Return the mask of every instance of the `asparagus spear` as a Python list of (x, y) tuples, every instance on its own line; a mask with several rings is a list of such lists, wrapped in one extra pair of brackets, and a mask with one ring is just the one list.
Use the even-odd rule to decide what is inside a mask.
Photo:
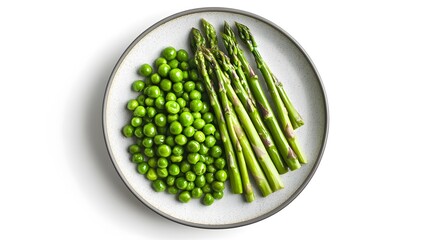
[(275, 191), (282, 189), (284, 186), (279, 175), (264, 146), (246, 110), (241, 102), (230, 84), (224, 84), (227, 82), (226, 77), (220, 67), (213, 55), (208, 49), (202, 48), (205, 58), (210, 62), (218, 80), (223, 82), (227, 92), (228, 98), (231, 102), (238, 117), (243, 126), (245, 132), (248, 137), (250, 142), (252, 145), (255, 152), (257, 158), (266, 176), (272, 190)]
[(194, 41), (191, 40), (191, 45), (193, 49), (196, 49), (195, 56), (197, 66), (199, 70), (202, 75), (207, 91), (209, 95), (210, 103), (213, 108), (218, 125), (221, 136), (221, 139), (225, 149), (225, 154), (228, 164), (228, 168), (229, 176), (231, 187), (233, 193), (242, 193), (242, 184), (240, 174), (235, 157), (234, 150), (228, 131), (227, 127), (225, 123), (224, 116), (216, 94), (212, 80), (209, 77), (207, 73), (204, 57), (202, 53), (199, 49), (204, 46), (204, 41), (200, 39), (204, 39), (201, 34), (197, 29), (193, 29), (192, 32), (193, 37), (191, 37)]
[(230, 62), (228, 58), (223, 52), (219, 51), (213, 51), (212, 51), (218, 60), (219, 65), (228, 73), (233, 83), (235, 92), (248, 112), (252, 122), (256, 129), (261, 139), (277, 170), (281, 174), (286, 173), (287, 169), (280, 157), (280, 155), (271, 135), (268, 130), (265, 126), (261, 117), (256, 107), (254, 102), (250, 99), (240, 82), (239, 78), (234, 68)]
[[(256, 158), (251, 145), (243, 129), (242, 128), (237, 116), (235, 112), (232, 109), (231, 113), (234, 129), (237, 135), (238, 141), (242, 148), (243, 152), (244, 159), (249, 171), (252, 175), (257, 186), (263, 196), (267, 196), (273, 192), (270, 187), (266, 177), (263, 172)], [(245, 193), (247, 197), (247, 193), (251, 187), (250, 180), (246, 179), (245, 177), (242, 177), (242, 180)], [(232, 108), (231, 102), (229, 102), (229, 107)], [(241, 172), (243, 176), (244, 172)], [(239, 163), (240, 166), (240, 160)]]
[(275, 106), (277, 110), (283, 132), (288, 140), (291, 147), (297, 156), (299, 161), (302, 163), (306, 163), (307, 161), (297, 142), (295, 134), (285, 106), (279, 94), (270, 70), (257, 49), (257, 45), (248, 27), (242, 24), (236, 22), (240, 37), (247, 46), (252, 53), (255, 59), (258, 68), (261, 72), (266, 82), (271, 95)]
[(238, 59), (240, 65), (236, 65), (236, 68), (240, 66), (244, 73), (249, 87), (251, 90), (255, 99), (255, 102), (259, 104), (259, 107), (262, 117), (274, 140), (275, 145), (277, 146), (279, 150), (281, 155), (289, 168), (289, 169), (294, 170), (299, 169), (301, 166), (294, 152), (291, 148), (284, 134), (282, 134), (282, 130), (276, 118), (265, 94), (259, 82), (258, 76), (254, 72), (247, 60), (242, 50), (238, 45), (235, 36), (227, 30), (223, 37), (225, 45), (229, 53), (234, 59)]
[(201, 19), (202, 25), (208, 41), (208, 47), (212, 49), (218, 49), (218, 44), (217, 35), (214, 27), (209, 22), (204, 19)]

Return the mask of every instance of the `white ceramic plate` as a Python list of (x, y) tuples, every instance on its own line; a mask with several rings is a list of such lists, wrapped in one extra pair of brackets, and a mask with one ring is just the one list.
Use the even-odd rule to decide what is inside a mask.
[[(190, 226), (206, 228), (228, 228), (241, 226), (256, 222), (271, 216), (285, 207), (297, 197), (311, 179), (321, 159), (327, 138), (328, 126), (328, 111), (327, 100), (321, 80), (314, 66), (308, 56), (295, 40), (287, 33), (275, 24), (255, 14), (234, 9), (220, 8), (203, 8), (189, 10), (175, 14), (160, 21), (142, 33), (126, 50), (119, 60), (113, 71), (108, 83), (106, 90), (103, 108), (103, 128), (107, 147), (114, 166), (126, 185), (138, 199), (151, 209), (163, 216), (174, 221)], [(136, 72), (138, 67), (144, 63), (151, 63), (157, 58), (164, 47), (171, 45), (178, 49), (183, 48), (189, 50), (189, 34), (192, 27), (201, 28), (200, 22), (201, 18), (208, 20), (221, 32), (225, 20), (235, 28), (234, 21), (245, 24), (251, 29), (258, 43), (260, 52), (272, 70), (283, 83), (292, 101), (304, 119), (305, 125), (296, 131), (298, 139), (308, 159), (308, 163), (298, 170), (281, 175), (285, 188), (264, 198), (259, 193), (255, 185), (256, 199), (253, 203), (246, 203), (241, 195), (230, 194), (229, 188), (226, 189), (224, 198), (207, 207), (201, 204), (197, 199), (186, 204), (180, 203), (171, 195), (165, 192), (161, 193), (154, 192), (149, 181), (137, 173), (135, 164), (130, 161), (130, 156), (126, 149), (133, 141), (122, 136), (121, 129), (131, 118), (125, 107), (128, 100), (136, 97), (135, 93), (131, 91), (130, 87), (133, 81), (140, 78)], [(249, 62), (254, 62), (252, 56), (247, 52)]]

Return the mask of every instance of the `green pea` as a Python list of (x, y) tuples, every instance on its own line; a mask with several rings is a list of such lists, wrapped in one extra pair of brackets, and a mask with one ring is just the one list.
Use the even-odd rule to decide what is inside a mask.
[(218, 158), (214, 161), (214, 165), (217, 169), (221, 170), (219, 169), (224, 169), (226, 165), (226, 160), (223, 158)]
[(171, 46), (167, 46), (169, 47), (164, 48), (162, 52), (162, 57), (163, 57), (168, 61), (172, 60), (176, 58), (177, 52), (175, 48)]
[(167, 117), (167, 122), (170, 123), (171, 123), (178, 120), (179, 119), (179, 115), (177, 114), (169, 114)]
[(186, 171), (185, 177), (188, 182), (192, 182), (195, 181), (196, 177), (196, 174), (194, 172), (190, 171), (188, 171), (187, 173)]
[(219, 170), (217, 171), (216, 171), (215, 175), (215, 179), (221, 182), (225, 182), (227, 179), (227, 172), (224, 170)]
[(189, 106), (190, 110), (194, 112), (198, 112), (202, 109), (203, 105), (202, 101), (198, 99), (196, 99), (191, 101)]
[(133, 116), (140, 117), (144, 117), (146, 115), (146, 111), (145, 107), (141, 106), (137, 106), (134, 110), (133, 112)]
[(145, 106), (149, 106), (147, 107), (151, 106), (154, 106), (154, 99), (152, 98), (146, 97), (144, 101), (145, 101)]
[[(187, 147), (188, 152), (193, 153), (198, 153), (200, 149), (200, 144), (199, 142), (195, 140), (192, 140), (188, 142)], [(196, 132), (194, 135), (195, 136)]]
[(180, 145), (175, 145), (177, 146), (174, 146), (172, 150), (172, 154), (178, 156), (182, 155), (186, 152), (185, 151), (184, 147)]
[(212, 189), (215, 191), (223, 191), (225, 188), (225, 186), (223, 182), (217, 181), (213, 181), (211, 184)]
[(191, 114), (193, 115), (194, 119), (200, 119), (201, 117), (201, 113), (199, 112), (192, 112)]
[(209, 152), (209, 148), (203, 143), (201, 144), (200, 145), (200, 152), (199, 150), (200, 155), (205, 155)]
[(187, 159), (190, 164), (195, 164), (199, 161), (200, 157), (200, 154), (198, 153), (191, 153), (187, 155)]
[(167, 126), (157, 126), (157, 133), (160, 135), (166, 135), (168, 133), (168, 129)]
[(189, 76), (190, 80), (195, 81), (199, 80), (198, 79), (198, 71), (194, 69), (193, 69), (189, 72)]
[(172, 88), (172, 82), (168, 79), (163, 79), (161, 80), (159, 85), (162, 90), (167, 92), (171, 90)]
[[(193, 100), (200, 100), (202, 95), (201, 96), (201, 91), (199, 91), (196, 89), (195, 89), (191, 91), (189, 95), (190, 99)], [(199, 86), (198, 85), (198, 83), (196, 83), (195, 87)]]
[(195, 119), (192, 126), (196, 129), (198, 130), (203, 129), (203, 128), (205, 125), (205, 121), (203, 119), (199, 118), (197, 119)]
[(144, 120), (140, 117), (133, 117), (131, 120), (131, 124), (133, 127), (137, 127), (142, 125), (143, 121)]
[(144, 156), (140, 153), (136, 153), (132, 155), (131, 160), (134, 163), (142, 163), (144, 160)]
[(150, 157), (154, 157), (155, 155), (155, 150), (152, 148), (145, 148), (144, 151), (145, 156)]
[(176, 135), (175, 139), (175, 143), (181, 146), (183, 146), (187, 143), (187, 139), (185, 135), (181, 134), (177, 134), (179, 135)]
[(158, 67), (163, 64), (166, 64), (167, 62), (167, 60), (166, 59), (162, 57), (158, 57), (155, 61), (155, 66)]
[(186, 76), (185, 78), (185, 72), (187, 76), (188, 75), (189, 75), (187, 71), (187, 69), (188, 71), (190, 67), (188, 63), (186, 62), (180, 62), (179, 68), (184, 71), (184, 79), (188, 79), (190, 77)]
[(167, 77), (169, 74), (170, 69), (171, 71), (171, 67), (166, 63), (161, 64), (158, 68), (158, 74), (162, 77)]
[(171, 69), (169, 73), (169, 77), (171, 81), (177, 83), (177, 82), (181, 82), (183, 79), (183, 73), (181, 69), (177, 68), (172, 68), (174, 69)]
[(183, 161), (180, 163), (180, 170), (182, 173), (186, 173), (187, 171), (191, 170), (191, 166), (189, 162)]
[(222, 199), (224, 195), (224, 191), (216, 191), (212, 193), (213, 198), (217, 200)]
[(179, 105), (181, 109), (182, 108), (183, 109), (186, 105), (187, 104), (185, 100), (183, 98), (179, 97), (179, 99), (178, 97), (176, 101)]
[(193, 137), (193, 136), (195, 133), (195, 128), (192, 126), (188, 126), (183, 130), (183, 134), (187, 137)]
[[(196, 85), (195, 90), (199, 92), (200, 92), (200, 93), (205, 91), (204, 86), (202, 82), (196, 82)], [(201, 94), (200, 95), (201, 97)]]
[(206, 136), (204, 143), (208, 148), (213, 148), (211, 147), (215, 146), (216, 142), (216, 138), (212, 135), (207, 135), (209, 136)]
[(205, 184), (202, 188), (201, 186), (203, 193), (211, 193), (212, 191), (211, 185), (209, 184)]
[(205, 120), (206, 123), (212, 123), (214, 120), (214, 114), (210, 112), (207, 112), (203, 114), (202, 119)]
[(156, 126), (162, 127), (166, 126), (167, 122), (167, 118), (165, 114), (161, 113), (157, 113), (159, 114), (156, 114), (154, 118), (154, 122)]
[(177, 176), (180, 172), (180, 168), (177, 164), (173, 163), (174, 164), (170, 164), (168, 168), (168, 170), (169, 174), (173, 176)]
[(210, 155), (214, 158), (219, 158), (222, 154), (222, 148), (220, 146), (217, 145), (213, 146), (210, 150)]
[(168, 113), (173, 114), (177, 114), (180, 110), (180, 105), (175, 101), (167, 101), (165, 104), (165, 108)]
[(203, 194), (203, 192), (201, 188), (199, 187), (195, 187), (197, 188), (192, 189), (191, 194), (192, 198), (197, 199), (201, 198)]
[(206, 172), (204, 176), (205, 176), (206, 182), (207, 183), (211, 184), (214, 180), (214, 174), (209, 172)]
[(155, 73), (150, 76), (150, 80), (152, 84), (159, 84), (161, 80), (161, 76), (157, 73)]
[(202, 187), (206, 184), (206, 180), (204, 175), (198, 175), (196, 172), (196, 176), (197, 175), (195, 180), (194, 182), (196, 186), (201, 188)]
[(214, 135), (216, 140), (220, 140), (220, 135), (219, 131), (215, 131)]
[(171, 148), (170, 146), (166, 144), (164, 144), (160, 145), (157, 149), (157, 152), (159, 156), (164, 157), (169, 157), (171, 154)]
[(146, 174), (149, 169), (149, 165), (145, 162), (142, 162), (138, 164), (137, 167), (137, 171), (141, 174), (143, 175)]
[(140, 146), (136, 144), (133, 144), (129, 146), (128, 150), (131, 154), (138, 153), (141, 151)]
[(155, 99), (159, 97), (161, 95), (161, 91), (159, 87), (155, 85), (151, 85), (153, 86), (148, 87), (147, 93), (148, 97)]
[(144, 89), (145, 85), (145, 83), (141, 80), (137, 80), (133, 82), (132, 86), (132, 90), (136, 92), (140, 92)]
[(211, 164), (207, 166), (207, 172), (214, 173), (216, 172), (216, 169), (213, 164)]
[(178, 177), (177, 179), (176, 177), (175, 185), (178, 189), (183, 190), (187, 187), (188, 183), (188, 181), (183, 177)]
[(172, 136), (167, 136), (165, 140), (165, 143), (171, 147), (174, 147), (175, 146), (174, 137)]
[(189, 191), (182, 191), (179, 195), (178, 199), (179, 199), (180, 202), (185, 203), (189, 202), (191, 199), (191, 195)]
[(174, 121), (170, 124), (170, 128), (169, 129), (171, 134), (176, 135), (177, 135), (181, 133), (183, 129), (182, 125), (178, 121)]
[(178, 68), (180, 63), (179, 62), (177, 59), (172, 59), (174, 60), (170, 60), (168, 63), (169, 66), (173, 69)]
[(133, 136), (134, 128), (132, 125), (128, 124), (129, 125), (125, 125), (122, 129), (122, 132), (125, 137), (129, 137), (128, 138)]
[[(207, 102), (203, 102), (203, 106), (201, 110), (199, 111), (203, 114), (208, 113), (210, 109), (209, 103)], [(204, 119), (204, 116), (203, 117)]]
[(167, 191), (169, 194), (173, 194), (174, 195), (178, 193), (180, 191), (174, 186), (169, 186), (167, 189)]
[(184, 92), (185, 91), (178, 91), (180, 92), (175, 92), (176, 97), (178, 97), (178, 98), (182, 96)]
[(187, 81), (188, 82), (185, 82), (184, 86), (184, 90), (187, 94), (188, 93), (195, 89), (195, 82), (191, 81)]
[(190, 100), (189, 95), (189, 93), (185, 92), (184, 92), (181, 97), (186, 101), (188, 102)]
[(148, 137), (154, 137), (157, 133), (156, 127), (153, 123), (149, 123), (145, 125), (144, 124), (143, 131), (144, 135)]
[(149, 148), (153, 146), (153, 138), (147, 137), (143, 139), (142, 144), (145, 148)]
[(164, 104), (165, 106), (165, 98), (161, 96), (159, 96), (159, 97), (155, 99), (155, 107), (160, 110), (164, 109), (165, 108)]
[(212, 205), (214, 201), (214, 198), (211, 193), (206, 193), (203, 198), (203, 204), (207, 206)]
[(136, 136), (138, 138), (142, 138), (144, 136), (143, 131), (143, 129), (140, 125), (139, 127), (135, 128), (134, 132), (134, 136)]
[(154, 142), (156, 145), (160, 145), (164, 143), (165, 142), (165, 138), (167, 138), (163, 135), (158, 135), (160, 134), (156, 135), (155, 135), (154, 139), (153, 137)]
[(153, 118), (157, 113), (156, 109), (153, 107), (148, 107), (146, 110), (147, 114), (146, 112), (148, 118)]
[(182, 162), (183, 158), (183, 155), (175, 156), (177, 155), (171, 155), (170, 158), (171, 162)]
[(158, 177), (162, 178), (166, 178), (168, 175), (168, 170), (165, 168), (158, 168), (157, 167), (156, 172), (158, 176)]
[[(165, 180), (165, 181), (168, 186), (174, 186), (176, 177), (171, 175), (167, 176)], [(169, 173), (170, 174), (170, 170)]]
[(189, 112), (182, 112), (179, 117), (179, 122), (183, 125), (181, 126), (187, 127), (191, 125), (192, 125), (192, 124), (194, 120), (194, 119), (191, 113)]
[(189, 55), (187, 51), (183, 49), (181, 49), (177, 51), (177, 56), (176, 56), (179, 61), (181, 62), (188, 61), (189, 57)]
[(176, 101), (177, 98), (175, 94), (171, 92), (169, 92), (168, 94), (167, 92), (166, 98), (165, 96), (166, 101)]
[(195, 186), (194, 182), (189, 182), (188, 180), (188, 184), (185, 190), (190, 191), (192, 191), (193, 190)]
[(146, 63), (142, 65), (141, 65), (139, 69), (138, 68), (138, 73), (143, 76), (147, 77), (148, 76), (151, 74), (153, 69), (152, 69), (151, 65), (150, 65)]
[(214, 134), (214, 133), (216, 130), (215, 126), (213, 124), (209, 123), (210, 124), (206, 124), (203, 128), (203, 133), (206, 135), (210, 135)]
[(144, 106), (145, 106), (145, 96), (144, 95), (140, 95), (137, 97), (137, 101), (139, 105)]
[(198, 162), (193, 166), (193, 170), (196, 175), (201, 176), (204, 174), (205, 174), (206, 170), (206, 164), (202, 162)]
[(157, 192), (160, 192), (165, 191), (166, 187), (166, 185), (164, 181), (160, 179), (156, 179), (158, 180), (153, 181), (152, 184), (153, 189)]
[(168, 165), (168, 160), (164, 157), (160, 157), (159, 159), (158, 157), (157, 164), (158, 168), (166, 168)]
[(155, 169), (153, 168), (149, 168), (149, 169), (146, 174), (146, 178), (151, 181), (154, 181), (158, 179), (158, 176)]
[(201, 131), (196, 131), (193, 137), (194, 137), (194, 138), (197, 142), (202, 143), (205, 141), (205, 134)]
[(136, 99), (132, 99), (128, 101), (127, 105), (127, 109), (132, 111), (136, 109), (139, 105), (138, 101)]
[(149, 158), (147, 162), (150, 167), (152, 168), (156, 168), (157, 166), (157, 159), (153, 157), (152, 157), (150, 158)]

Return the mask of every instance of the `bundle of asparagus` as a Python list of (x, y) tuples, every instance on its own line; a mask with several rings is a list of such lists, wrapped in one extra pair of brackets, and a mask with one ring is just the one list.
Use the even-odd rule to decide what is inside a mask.
[[(279, 175), (299, 168), (307, 161), (297, 141), (293, 130), (303, 125), (303, 120), (292, 104), (283, 87), (265, 63), (257, 49), (256, 43), (248, 27), (239, 23), (235, 23), (240, 37), (254, 56), (256, 63), (266, 82), (270, 96), (266, 96), (257, 76), (245, 56), (237, 41), (233, 30), (225, 21), (222, 39), (228, 54), (226, 54), (219, 49), (216, 30), (210, 23), (202, 18), (202, 24), (205, 36), (196, 28), (192, 28), (190, 44), (195, 56), (195, 61), (209, 97), (211, 105), (214, 111), (225, 150), (225, 156), (228, 162), (229, 176), (232, 192), (239, 194), (243, 193), (248, 202), (254, 201), (255, 197), (249, 177), (249, 171), (262, 196), (266, 196), (285, 187)], [(268, 97), (272, 98), (277, 115), (275, 115), (269, 102)]]

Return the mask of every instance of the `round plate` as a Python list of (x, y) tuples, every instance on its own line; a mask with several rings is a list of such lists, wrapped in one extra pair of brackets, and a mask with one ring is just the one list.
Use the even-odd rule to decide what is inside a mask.
[[(315, 67), (305, 52), (291, 36), (275, 24), (255, 14), (238, 10), (225, 8), (202, 8), (189, 10), (175, 14), (160, 21), (145, 31), (133, 41), (121, 57), (113, 70), (106, 89), (103, 108), (103, 127), (106, 144), (113, 163), (119, 175), (133, 194), (148, 207), (159, 214), (171, 220), (190, 226), (205, 228), (228, 228), (241, 226), (256, 222), (271, 216), (285, 207), (297, 197), (311, 179), (321, 159), (327, 138), (328, 128), (328, 111), (326, 95), (320, 78)], [(136, 93), (131, 91), (131, 83), (138, 79), (137, 70), (142, 63), (152, 63), (159, 56), (162, 49), (167, 46), (173, 46), (178, 49), (182, 48), (191, 52), (189, 48), (189, 35), (192, 27), (201, 28), (201, 18), (211, 22), (220, 33), (226, 20), (235, 30), (234, 21), (247, 25), (253, 33), (262, 55), (274, 74), (282, 81), (287, 92), (294, 105), (303, 117), (305, 125), (296, 130), (297, 138), (308, 159), (308, 163), (304, 165), (298, 170), (281, 175), (285, 188), (266, 197), (262, 197), (255, 185), (256, 200), (251, 203), (245, 202), (242, 195), (233, 194), (226, 188), (224, 198), (217, 201), (211, 206), (205, 206), (197, 200), (193, 200), (186, 204), (181, 203), (171, 195), (165, 192), (157, 193), (151, 188), (149, 180), (137, 173), (135, 164), (130, 161), (130, 156), (126, 149), (134, 140), (123, 137), (121, 130), (123, 126), (129, 122), (130, 116), (125, 106), (128, 100), (137, 97)], [(253, 56), (246, 51), (249, 62), (254, 63)], [(240, 42), (241, 46), (245, 49), (244, 45)]]

